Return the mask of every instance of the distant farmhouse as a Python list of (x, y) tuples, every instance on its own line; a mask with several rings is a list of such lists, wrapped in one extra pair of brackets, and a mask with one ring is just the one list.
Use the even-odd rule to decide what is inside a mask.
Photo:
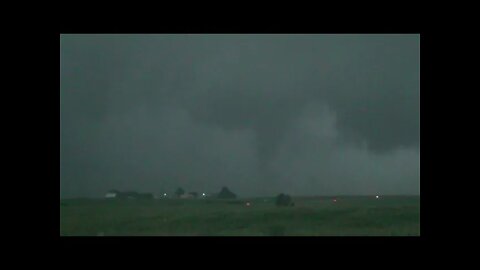
[(115, 190), (111, 190), (105, 194), (105, 198), (116, 198), (118, 193), (119, 193), (119, 192)]
[(128, 192), (122, 192), (115, 190), (111, 190), (105, 194), (105, 198), (111, 199), (115, 198), (118, 199), (152, 199), (154, 198), (153, 194), (149, 193)]
[(188, 192), (190, 193), (186, 193), (179, 196), (181, 197), (178, 198), (187, 199), (198, 198), (198, 193), (196, 192)]

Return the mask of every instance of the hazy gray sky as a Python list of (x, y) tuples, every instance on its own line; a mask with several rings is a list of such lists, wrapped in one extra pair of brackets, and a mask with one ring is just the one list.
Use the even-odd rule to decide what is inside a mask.
[(61, 154), (61, 197), (101, 196), (110, 189), (172, 193), (179, 185), (188, 191), (217, 192), (224, 185), (240, 196), (274, 195), (283, 192), (294, 195), (379, 194), (420, 194), (420, 176), (419, 124), (420, 110), (420, 35), (133, 35), (61, 35), (60, 65), (61, 89)]

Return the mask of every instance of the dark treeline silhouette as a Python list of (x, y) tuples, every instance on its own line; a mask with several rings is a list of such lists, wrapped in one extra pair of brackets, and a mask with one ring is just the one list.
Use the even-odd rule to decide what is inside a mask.
[[(142, 193), (131, 191), (121, 192), (117, 190), (111, 190), (104, 196), (107, 198), (128, 199), (126, 198), (135, 199), (153, 199), (156, 197), (151, 193)], [(237, 195), (231, 191), (226, 187), (222, 187), (219, 193), (214, 193), (210, 195), (203, 193), (202, 197), (210, 198), (225, 199), (236, 199)], [(174, 193), (176, 198), (199, 198), (199, 193), (195, 191), (189, 192), (187, 193), (182, 187), (178, 187)], [(158, 198), (167, 197), (166, 193), (162, 193), (162, 195)]]
[(294, 204), (290, 196), (286, 194), (280, 193), (276, 198), (276, 205), (279, 206), (294, 206)]
[[(231, 191), (226, 187), (223, 187), (220, 191), (219, 193), (207, 195), (202, 195), (209, 198), (228, 199), (234, 199), (237, 197), (236, 194)], [(198, 198), (200, 193), (196, 192), (189, 192), (187, 193), (183, 188), (179, 187), (175, 192), (175, 197), (180, 198)]]
[(185, 190), (182, 188), (177, 188), (177, 190), (175, 192), (176, 197), (179, 197), (185, 194)]
[(235, 199), (237, 196), (226, 187), (223, 187), (220, 192), (219, 194), (218, 192), (217, 198), (222, 199)]

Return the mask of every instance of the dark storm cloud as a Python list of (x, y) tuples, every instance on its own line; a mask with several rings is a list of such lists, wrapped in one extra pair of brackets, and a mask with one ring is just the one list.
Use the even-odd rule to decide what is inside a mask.
[(216, 191), (225, 184), (241, 195), (262, 195), (283, 191), (298, 194), (364, 194), (377, 192), (397, 194), (419, 193), (419, 35), (61, 35), (61, 189), (64, 196), (101, 195), (107, 188), (132, 189), (156, 192), (171, 191), (178, 186), (191, 190)]

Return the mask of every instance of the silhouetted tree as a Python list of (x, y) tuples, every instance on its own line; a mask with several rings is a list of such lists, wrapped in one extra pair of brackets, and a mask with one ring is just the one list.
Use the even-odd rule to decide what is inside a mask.
[(279, 206), (294, 206), (294, 202), (293, 204), (291, 197), (288, 195), (281, 193), (276, 198), (276, 205)]
[(182, 196), (181, 195), (185, 194), (185, 192), (183, 188), (179, 188), (175, 191), (175, 195), (178, 197)]
[(217, 198), (222, 199), (234, 199), (236, 198), (236, 194), (235, 194), (228, 189), (227, 187), (223, 187), (217, 197)]

